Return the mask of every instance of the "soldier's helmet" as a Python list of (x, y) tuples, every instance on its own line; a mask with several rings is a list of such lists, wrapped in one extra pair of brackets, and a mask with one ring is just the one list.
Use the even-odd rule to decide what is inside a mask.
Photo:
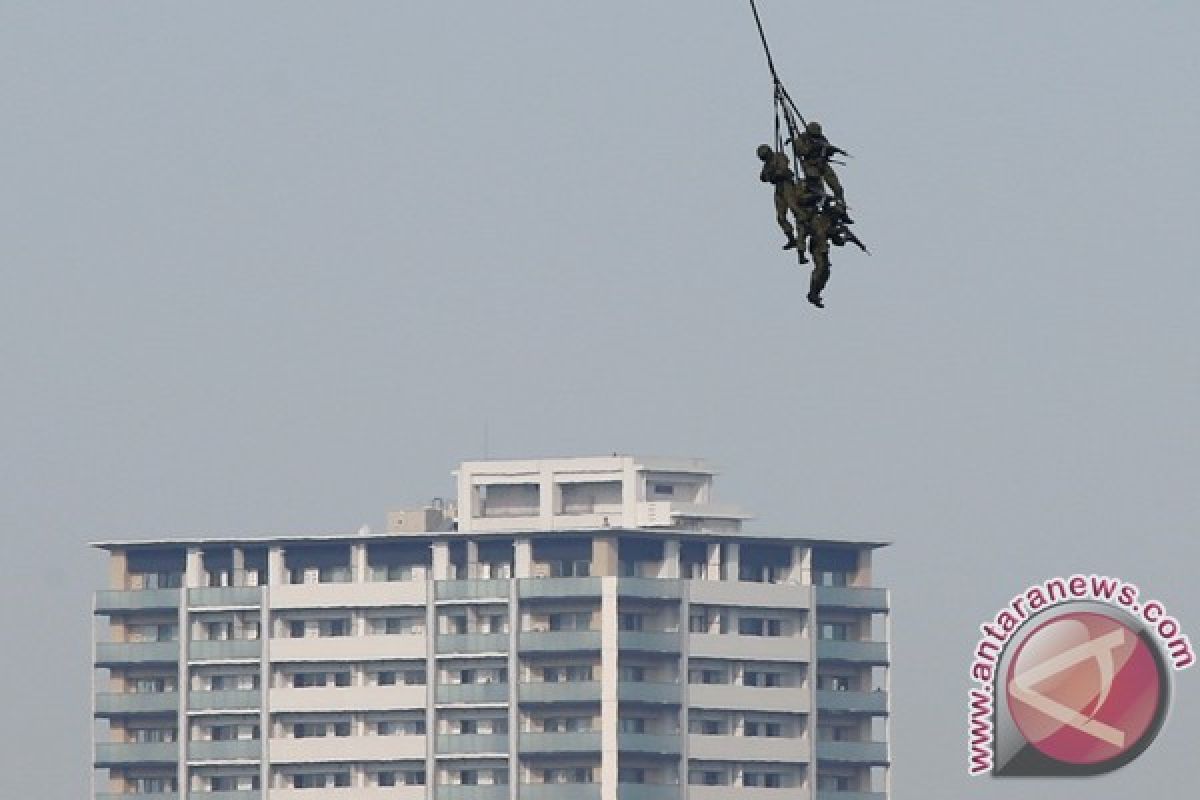
[(773, 148), (769, 145), (763, 144), (756, 149), (757, 156), (762, 160), (767, 160), (774, 152)]
[(822, 128), (819, 122), (815, 121), (809, 121), (806, 126), (806, 132), (810, 134), (818, 135), (822, 134)]

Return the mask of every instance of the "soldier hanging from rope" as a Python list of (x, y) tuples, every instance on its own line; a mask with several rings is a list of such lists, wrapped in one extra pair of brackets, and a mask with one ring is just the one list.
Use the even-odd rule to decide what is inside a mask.
[(844, 192), (839, 180), (830, 163), (831, 159), (838, 154), (847, 155), (846, 151), (832, 145), (825, 136), (819, 122), (809, 120), (806, 124), (804, 131), (790, 140), (798, 157), (805, 178), (819, 181), (828, 187), (836, 200), (844, 206), (845, 202)]
[(847, 213), (844, 204), (833, 198), (826, 196), (820, 202), (813, 217), (810, 249), (814, 265), (810, 280), (810, 288), (806, 299), (817, 308), (824, 308), (822, 294), (831, 275), (830, 244), (840, 247), (848, 243), (853, 243), (869, 255), (869, 250), (848, 227), (852, 222)]
[[(757, 156), (764, 162), (760, 175), (760, 181), (774, 185), (774, 201), (777, 222), (787, 238), (783, 249), (796, 249), (799, 263), (808, 263), (805, 255), (806, 243), (816, 204), (819, 197), (808, 192), (805, 184), (797, 182), (786, 154), (775, 150), (770, 145), (762, 144), (757, 149)], [(795, 221), (795, 227), (789, 219), (789, 211)]]

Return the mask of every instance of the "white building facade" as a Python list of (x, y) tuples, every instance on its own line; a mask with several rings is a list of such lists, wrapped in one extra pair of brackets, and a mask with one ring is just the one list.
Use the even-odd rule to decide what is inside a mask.
[(110, 554), (110, 588), (96, 593), (95, 716), (106, 723), (95, 746), (96, 800), (325, 800), (791, 800), (885, 800), (890, 796), (888, 592), (871, 584), (871, 560), (881, 542), (851, 542), (742, 531), (743, 514), (712, 502), (713, 471), (700, 461), (616, 457), (466, 462), (458, 468), (456, 502), (391, 514), (387, 534), (99, 543)]

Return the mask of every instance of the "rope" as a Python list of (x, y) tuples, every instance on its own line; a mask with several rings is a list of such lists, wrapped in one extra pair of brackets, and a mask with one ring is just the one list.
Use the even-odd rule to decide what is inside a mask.
[(749, 1), (774, 86), (775, 142), (775, 149), (782, 152), (785, 142), (782, 135), (780, 121), (781, 115), (787, 128), (789, 139), (792, 145), (792, 153), (795, 166), (799, 169), (800, 161), (797, 145), (801, 127), (807, 124), (796, 106), (779, 77), (772, 56), (755, 0)]

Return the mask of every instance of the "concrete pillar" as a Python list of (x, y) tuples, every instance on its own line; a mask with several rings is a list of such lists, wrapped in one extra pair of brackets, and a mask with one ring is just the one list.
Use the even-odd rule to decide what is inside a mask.
[(244, 550), (240, 547), (235, 547), (232, 549), (231, 582), (231, 586), (240, 587), (246, 585), (245, 566), (245, 559)]
[(598, 535), (593, 538), (592, 547), (592, 553), (591, 576), (616, 576), (618, 571), (618, 548), (615, 536), (607, 535)]
[(851, 586), (858, 587), (870, 587), (872, 583), (872, 550), (864, 548), (858, 552), (858, 558), (857, 569), (848, 582)]
[(367, 543), (359, 542), (351, 544), (351, 556), (352, 582), (357, 583), (362, 583), (367, 581), (368, 577), (367, 552)]
[(469, 579), (475, 579), (479, 578), (479, 548), (477, 540), (469, 539), (466, 543), (466, 577)]
[(432, 546), (432, 580), (449, 580), (449, 542), (444, 541), (435, 541)]
[(601, 757), (600, 800), (617, 800), (619, 744), (618, 719), (618, 665), (619, 643), (617, 578), (609, 575), (601, 578), (601, 667), (600, 671), (601, 693)]
[(791, 568), (787, 581), (806, 585), (811, 584), (811, 548), (801, 545), (796, 545), (791, 548)]
[(274, 586), (284, 585), (287, 581), (286, 570), (285, 551), (283, 547), (273, 546), (268, 551), (268, 570), (267, 581), (269, 585)]
[(706, 573), (704, 577), (708, 580), (720, 580), (721, 576), (721, 550), (720, 543), (707, 543), (707, 566)]
[(520, 537), (515, 540), (514, 545), (514, 559), (513, 574), (515, 578), (527, 578), (532, 577), (532, 540), (528, 537)]
[(111, 552), (109, 560), (109, 584), (112, 589), (117, 590), (126, 590), (130, 588), (128, 583), (127, 560), (127, 553), (123, 550), (115, 550)]
[(663, 546), (663, 560), (658, 575), (659, 578), (668, 579), (679, 579), (681, 575), (680, 560), (680, 541), (677, 539), (669, 539), (664, 541)]
[(194, 588), (206, 586), (207, 582), (204, 570), (202, 551), (198, 548), (188, 548), (186, 552), (186, 560), (184, 585), (190, 588)]
[(539, 475), (539, 515), (541, 526), (545, 529), (552, 529), (554, 516), (557, 509), (554, 476), (553, 470), (548, 469), (542, 469)]
[(725, 552), (725, 565), (724, 577), (726, 580), (735, 581), (739, 580), (739, 561), (740, 547), (737, 542), (728, 542), (723, 545)]

